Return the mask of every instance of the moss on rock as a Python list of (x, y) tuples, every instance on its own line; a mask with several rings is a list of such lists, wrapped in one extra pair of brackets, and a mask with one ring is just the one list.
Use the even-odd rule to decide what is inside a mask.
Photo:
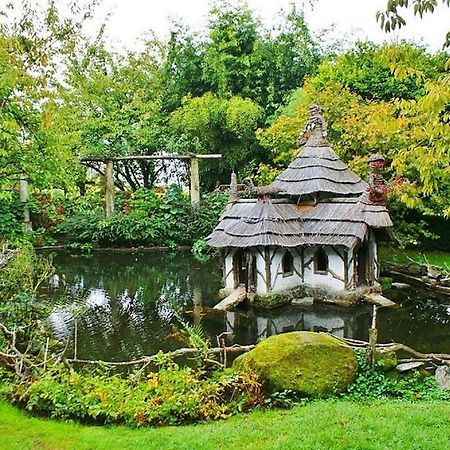
[(277, 292), (279, 293), (265, 294), (256, 294), (251, 303), (253, 306), (263, 308), (270, 309), (282, 306), (290, 303), (291, 299), (283, 292)]
[(398, 359), (396, 354), (394, 351), (382, 352), (379, 350), (375, 350), (375, 360), (378, 366), (383, 372), (387, 372), (395, 369), (398, 363)]
[(253, 350), (242, 355), (234, 361), (233, 366), (236, 370), (243, 370), (247, 367), (258, 373), (267, 391), (272, 392), (276, 391), (291, 390), (308, 397), (320, 397), (342, 392), (356, 378), (357, 364), (355, 352), (348, 345), (329, 335), (319, 333), (300, 331), (272, 336), (258, 344)]

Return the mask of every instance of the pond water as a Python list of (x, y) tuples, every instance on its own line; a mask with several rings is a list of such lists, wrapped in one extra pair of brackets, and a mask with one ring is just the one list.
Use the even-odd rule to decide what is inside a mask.
[[(169, 351), (184, 345), (170, 337), (179, 319), (199, 324), (214, 344), (218, 335), (224, 332), (228, 343), (250, 344), (276, 333), (297, 330), (328, 331), (338, 336), (367, 340), (371, 317), (371, 307), (344, 308), (322, 305), (307, 308), (289, 306), (269, 311), (244, 307), (235, 312), (220, 312), (209, 309), (218, 302), (218, 292), (221, 287), (221, 273), (217, 259), (201, 265), (189, 252), (177, 253), (138, 253), (96, 252), (89, 256), (58, 252), (54, 256), (55, 275), (45, 290), (45, 295), (55, 300), (55, 308), (48, 319), (57, 338), (72, 340), (68, 355), (73, 356), (75, 325), (77, 330), (77, 356), (81, 358), (119, 361), (156, 353), (160, 350)], [(403, 306), (394, 310), (382, 309), (378, 312), (379, 342), (395, 341), (404, 343), (424, 352), (450, 352), (450, 299), (434, 297), (411, 289), (407, 291), (393, 291), (385, 294)]]

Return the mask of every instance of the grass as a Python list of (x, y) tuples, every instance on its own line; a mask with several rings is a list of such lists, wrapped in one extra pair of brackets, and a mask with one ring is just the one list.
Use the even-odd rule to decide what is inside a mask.
[(354, 403), (342, 401), (320, 401), (288, 410), (257, 411), (224, 421), (190, 426), (133, 429), (119, 426), (107, 427), (81, 425), (73, 423), (63, 423), (29, 416), (5, 402), (0, 400), (0, 448), (9, 450), (44, 449), (160, 449), (299, 449), (440, 449), (449, 448), (450, 438), (450, 402), (405, 402), (387, 401), (368, 404)]
[(408, 263), (412, 260), (416, 261), (420, 264), (428, 263), (434, 265), (450, 269), (450, 253), (432, 251), (404, 250), (388, 247), (384, 247), (380, 249), (380, 256), (381, 260), (399, 264), (403, 264)]

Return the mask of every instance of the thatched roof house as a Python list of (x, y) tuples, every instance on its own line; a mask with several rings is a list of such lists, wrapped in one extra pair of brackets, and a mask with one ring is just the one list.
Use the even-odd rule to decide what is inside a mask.
[(225, 287), (232, 289), (244, 283), (249, 291), (265, 294), (292, 288), (304, 284), (338, 290), (350, 290), (361, 285), (370, 285), (378, 279), (377, 238), (380, 230), (392, 227), (392, 223), (383, 201), (371, 201), (371, 189), (383, 192), (383, 186), (370, 186), (348, 168), (332, 150), (326, 138), (326, 126), (318, 108), (313, 107), (307, 129), (309, 135), (304, 148), (284, 172), (280, 174), (266, 191), (276, 193), (269, 198), (262, 189), (258, 199), (238, 200), (234, 194), (216, 229), (206, 238), (209, 246), (223, 249)]

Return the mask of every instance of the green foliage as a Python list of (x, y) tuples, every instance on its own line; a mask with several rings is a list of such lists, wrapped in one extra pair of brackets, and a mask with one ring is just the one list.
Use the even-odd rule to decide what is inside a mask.
[(204, 43), (203, 79), (209, 84), (211, 91), (222, 97), (237, 95), (251, 99), (264, 108), (267, 118), (282, 104), (287, 93), (302, 83), (305, 76), (314, 72), (319, 60), (319, 50), (306, 25), (303, 13), (293, 6), (286, 12), (279, 12), (279, 26), (266, 31), (244, 1), (228, 2), (216, 2), (209, 14), (209, 42)]
[[(444, 71), (446, 56), (443, 52), (436, 55), (429, 54), (425, 48), (406, 43), (381, 46), (368, 42), (357, 42), (354, 48), (339, 56), (334, 60), (325, 61), (319, 68), (317, 74), (314, 78), (314, 85), (318, 91), (334, 83), (338, 83), (347, 88), (352, 92), (367, 100), (383, 100), (387, 101), (395, 98), (410, 99), (417, 99), (425, 94), (425, 87), (424, 78), (436, 79), (438, 75)], [(397, 60), (401, 61), (402, 67), (410, 67), (415, 70), (400, 78), (391, 70), (392, 62), (387, 56), (387, 52), (393, 54)]]
[(210, 259), (210, 255), (208, 252), (209, 248), (207, 243), (204, 239), (200, 239), (196, 241), (195, 241), (192, 247), (191, 251), (194, 256), (197, 260), (201, 262), (205, 262), (209, 260)]
[(55, 237), (61, 242), (80, 248), (87, 244), (104, 247), (143, 246), (164, 246), (173, 247), (191, 244), (210, 233), (216, 224), (227, 200), (227, 195), (220, 193), (206, 194), (203, 198), (200, 207), (191, 208), (189, 197), (178, 187), (172, 184), (163, 195), (153, 190), (141, 189), (120, 199), (117, 206), (122, 203), (122, 211), (108, 218), (104, 217), (101, 208), (94, 208), (90, 211), (87, 207), (94, 201), (91, 196), (86, 200), (87, 204), (82, 203), (78, 204), (73, 214), (67, 217), (55, 227)]
[[(389, 32), (406, 25), (405, 19), (400, 15), (399, 10), (405, 9), (406, 11), (412, 8), (413, 13), (415, 16), (419, 15), (421, 19), (425, 14), (434, 13), (438, 2), (437, 0), (388, 0), (385, 10), (377, 11), (376, 18), (382, 28), (387, 32)], [(450, 47), (450, 30), (445, 37), (444, 47)], [(442, 0), (442, 3), (446, 6), (450, 6), (450, 0)]]
[(238, 375), (228, 369), (220, 370), (208, 374), (201, 370), (195, 370), (187, 367), (182, 368), (171, 362), (159, 368), (159, 371), (142, 378), (131, 375), (128, 379), (117, 375), (110, 376), (103, 374), (79, 373), (62, 368), (55, 368), (46, 372), (43, 376), (14, 386), (11, 395), (13, 400), (30, 411), (62, 419), (73, 419), (85, 422), (104, 423), (118, 423), (136, 425), (170, 425), (226, 418), (249, 409), (262, 401), (258, 382), (247, 375)]
[(57, 183), (61, 185), (70, 184), (71, 176), (75, 171), (72, 154), (67, 146), (66, 138), (59, 128), (53, 125), (53, 116), (58, 109), (55, 93), (60, 77), (61, 64), (69, 48), (74, 51), (78, 37), (79, 29), (88, 16), (88, 11), (83, 7), (73, 10), (71, 18), (62, 18), (54, 2), (50, 2), (43, 8), (35, 8), (31, 2), (21, 2), (19, 15), (12, 4), (1, 8), (0, 33), (0, 184), (2, 190), (2, 197), (8, 194), (21, 173), (26, 175), (35, 186), (46, 186)]
[[(49, 310), (49, 305), (38, 296), (38, 288), (52, 275), (54, 270), (50, 260), (43, 256), (37, 255), (29, 244), (18, 248), (10, 247), (11, 251), (15, 252), (4, 267), (0, 268), (0, 321), (11, 330), (17, 328), (16, 346), (27, 345), (32, 337), (35, 341), (32, 350), (37, 348), (43, 339), (43, 326), (37, 327), (37, 323)], [(0, 348), (4, 343), (2, 334), (0, 340)], [(3, 245), (8, 248), (7, 244)]]
[(359, 350), (357, 354), (359, 369), (355, 382), (348, 387), (346, 397), (355, 400), (373, 400), (383, 398), (392, 398), (410, 400), (450, 400), (450, 393), (439, 388), (433, 376), (425, 376), (416, 370), (412, 375), (398, 375), (394, 373), (385, 373), (383, 370), (383, 360), (378, 361), (376, 366), (373, 370), (365, 360), (365, 351)]
[(20, 220), (19, 210), (20, 206), (17, 199), (13, 200), (0, 197), (0, 238), (6, 239), (7, 238), (15, 238), (22, 234), (23, 226)]
[(170, 126), (174, 141), (179, 145), (179, 138), (184, 142), (190, 142), (191, 150), (201, 154), (214, 151), (219, 148), (223, 158), (210, 164), (202, 164), (202, 173), (201, 182), (209, 189), (213, 189), (219, 180), (228, 182), (231, 171), (243, 167), (255, 158), (256, 142), (255, 131), (262, 116), (262, 109), (252, 100), (235, 96), (228, 99), (224, 99), (208, 93), (200, 97), (193, 98), (189, 97), (184, 98), (182, 107), (172, 113), (170, 117)]

